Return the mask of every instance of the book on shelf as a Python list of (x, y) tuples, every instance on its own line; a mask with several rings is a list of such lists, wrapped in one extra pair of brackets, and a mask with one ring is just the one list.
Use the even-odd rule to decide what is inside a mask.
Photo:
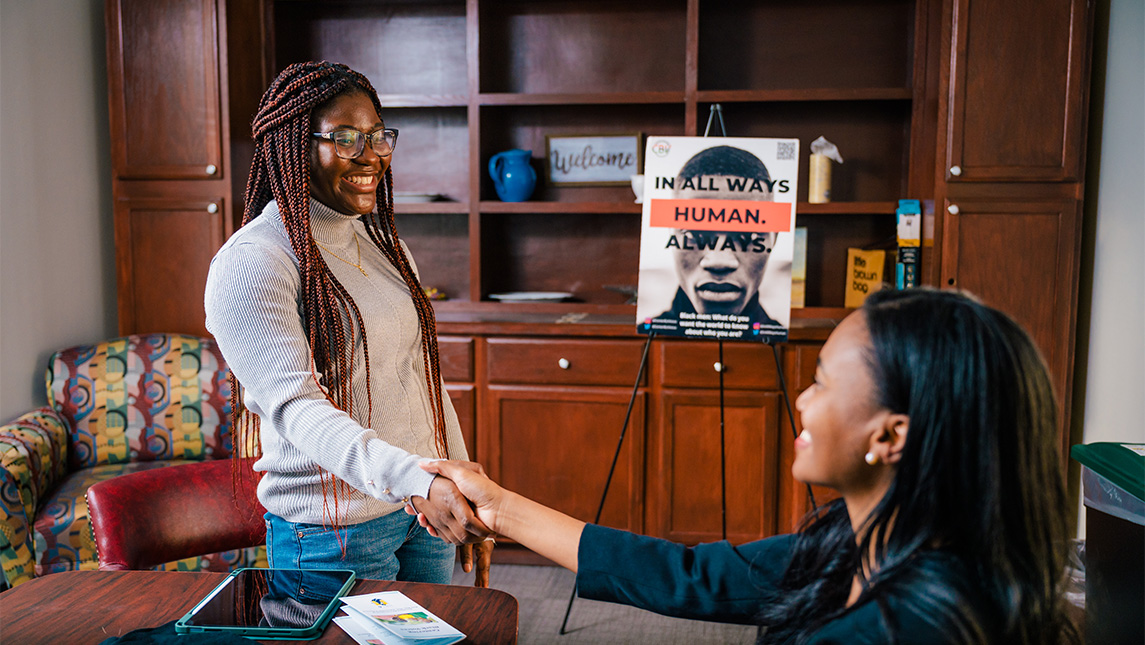
[(847, 281), (845, 289), (845, 307), (850, 308), (857, 308), (861, 306), (869, 294), (882, 288), (884, 267), (886, 259), (886, 250), (867, 250), (856, 248), (849, 248), (847, 263)]
[(357, 642), (363, 645), (450, 645), (464, 639), (465, 635), (399, 591), (389, 591), (343, 597), (343, 608), (347, 615), (335, 618), (334, 622)]
[(791, 305), (792, 309), (805, 307), (806, 279), (807, 231), (807, 227), (795, 227), (794, 236), (791, 275), (792, 284)]

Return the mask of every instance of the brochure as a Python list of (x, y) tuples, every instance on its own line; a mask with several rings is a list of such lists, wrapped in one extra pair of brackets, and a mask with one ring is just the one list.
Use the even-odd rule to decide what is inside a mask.
[(351, 637), (354, 641), (360, 645), (397, 645), (399, 641), (396, 636), (388, 635), (384, 638), (380, 638), (365, 627), (358, 624), (355, 618), (347, 615), (335, 617), (332, 621)]
[[(344, 597), (342, 608), (359, 628), (363, 628), (382, 645), (449, 645), (465, 639), (465, 635), (423, 607), (400, 592), (390, 591)], [(336, 623), (357, 640), (357, 636), (343, 622), (336, 619)]]

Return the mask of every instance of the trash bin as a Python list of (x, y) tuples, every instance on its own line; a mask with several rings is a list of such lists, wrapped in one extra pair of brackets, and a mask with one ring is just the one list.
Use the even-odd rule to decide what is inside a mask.
[(1145, 643), (1145, 444), (1093, 443), (1074, 445), (1071, 450), (1072, 457), (1082, 465), (1083, 500), (1086, 507), (1085, 582), (1085, 641), (1091, 645), (1130, 643)]

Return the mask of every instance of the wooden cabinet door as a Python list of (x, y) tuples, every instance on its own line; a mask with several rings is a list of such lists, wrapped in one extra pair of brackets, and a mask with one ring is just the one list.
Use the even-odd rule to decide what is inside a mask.
[[(649, 474), (649, 502), (658, 521), (654, 533), (670, 540), (693, 544), (723, 539), (721, 515), (719, 393), (711, 390), (666, 390), (660, 394), (660, 419), (655, 431), (654, 449), (657, 456)], [(727, 520), (727, 538), (734, 543), (742, 543), (776, 534), (778, 487), (777, 483), (779, 410), (782, 404), (781, 394), (770, 392), (724, 391), (725, 441), (724, 446)]]
[(940, 142), (945, 139), (945, 176), (947, 182), (982, 181), (1080, 181), (1086, 119), (1091, 14), (1088, 0), (953, 0), (950, 28), (949, 62), (943, 69), (945, 119), (940, 118)]
[[(631, 393), (615, 388), (571, 388), (512, 386), (490, 386), (488, 390), (488, 423), (480, 440), (480, 455), (491, 477), (507, 488), (584, 521), (594, 521), (617, 446)], [(636, 532), (642, 531), (644, 438), (646, 394), (638, 393), (604, 507), (601, 524)]]
[(226, 58), (221, 53), (221, 0), (106, 0), (108, 46), (109, 104), (113, 165), (116, 179), (222, 179), (227, 135), (223, 109), (226, 99), (225, 71), (220, 62)]
[(1081, 233), (1081, 205), (1075, 200), (1022, 201), (986, 200), (960, 200), (948, 204), (942, 255), (942, 284), (967, 290), (1009, 314), (1030, 333), (1046, 360), (1064, 413), (1069, 411)]
[(447, 384), (446, 389), (458, 418), (459, 424), (470, 461), (479, 461), (475, 443), (476, 393), (475, 386), (466, 384)]
[(226, 204), (224, 199), (168, 198), (119, 199), (114, 208), (117, 266), (119, 329), (121, 334), (160, 332), (184, 333), (210, 337), (205, 326), (204, 293), (210, 261), (224, 240)]

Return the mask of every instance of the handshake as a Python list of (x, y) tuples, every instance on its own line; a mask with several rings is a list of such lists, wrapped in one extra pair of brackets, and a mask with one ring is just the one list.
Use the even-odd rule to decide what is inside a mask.
[(480, 464), (472, 462), (444, 460), (425, 461), (420, 466), (428, 472), (438, 475), (431, 485), (428, 498), (412, 497), (404, 510), (409, 514), (417, 516), (419, 523), (432, 535), (459, 546), (460, 559), (464, 571), (470, 572), (477, 563), (475, 586), (488, 587), (488, 575), (495, 534), (497, 530), (497, 509), (506, 491), (489, 479)]

